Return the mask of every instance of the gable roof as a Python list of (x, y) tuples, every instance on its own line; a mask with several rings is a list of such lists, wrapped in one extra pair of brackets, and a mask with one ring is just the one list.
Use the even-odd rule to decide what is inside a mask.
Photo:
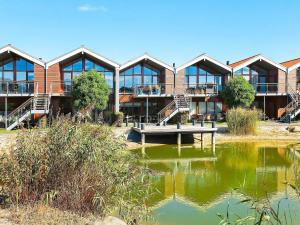
[(298, 59), (294, 59), (287, 61), (281, 63), (282, 65), (288, 68), (288, 72), (290, 72), (295, 69), (299, 67), (300, 67), (300, 58), (296, 58)]
[(32, 56), (25, 52), (20, 50), (13, 46), (9, 44), (1, 48), (0, 49), (0, 54), (7, 52), (12, 52), (32, 62), (42, 66), (45, 67), (45, 62), (37, 58)]
[(155, 58), (151, 56), (147, 53), (146, 53), (141, 56), (127, 62), (120, 66), (120, 70), (122, 70), (135, 64), (143, 60), (149, 60), (167, 69), (171, 71), (173, 71), (173, 67), (167, 64), (162, 61)]
[(116, 68), (120, 67), (119, 66), (119, 64), (100, 55), (83, 46), (80, 47), (72, 51), (67, 53), (47, 62), (47, 67), (51, 66), (62, 61), (80, 53), (85, 53), (110, 65)]
[(286, 67), (271, 60), (270, 60), (262, 55), (260, 54), (258, 54), (242, 60), (236, 62), (229, 65), (232, 67), (233, 71), (234, 72), (235, 72), (257, 61), (264, 61), (283, 71), (286, 71)]
[(187, 67), (188, 67), (203, 60), (207, 60), (211, 62), (228, 71), (229, 72), (231, 72), (231, 67), (228, 66), (210, 57), (206, 54), (202, 54), (188, 62), (184, 64), (177, 68), (177, 71), (179, 71), (186, 68)]

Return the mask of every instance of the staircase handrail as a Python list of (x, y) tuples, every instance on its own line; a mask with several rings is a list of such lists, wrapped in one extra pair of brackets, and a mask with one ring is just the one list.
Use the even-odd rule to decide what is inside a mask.
[(31, 104), (33, 102), (31, 101), (35, 98), (33, 97), (30, 98), (23, 103), (15, 109), (8, 114), (7, 117), (9, 117), (14, 114), (16, 114), (14, 113), (20, 110), (20, 109), (26, 107), (30, 101)]
[(172, 112), (177, 109), (177, 106), (174, 100), (171, 102), (161, 110), (158, 114), (158, 122), (160, 123), (165, 117), (165, 113), (169, 110), (175, 109), (172, 111)]

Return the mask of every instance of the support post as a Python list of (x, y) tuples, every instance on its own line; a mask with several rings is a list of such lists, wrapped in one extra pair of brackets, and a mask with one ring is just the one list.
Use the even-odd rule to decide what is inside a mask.
[(265, 112), (266, 114), (265, 109), (266, 103), (265, 99), (265, 95), (264, 98), (264, 122), (265, 120), (265, 114), (266, 116)]
[(204, 127), (204, 120), (202, 120), (201, 123), (201, 127)]
[(195, 126), (195, 119), (192, 120), (192, 125)]
[(177, 134), (177, 144), (180, 145), (181, 145), (181, 133), (179, 131)]
[(126, 127), (128, 127), (128, 119), (129, 119), (128, 115), (126, 115)]
[(145, 134), (143, 133), (141, 133), (141, 144), (144, 145), (145, 143)]
[(215, 132), (212, 132), (211, 141), (212, 146), (216, 145), (215, 144)]
[(146, 101), (146, 123), (148, 123), (148, 112), (149, 104), (149, 100), (147, 96)]
[(5, 127), (7, 130), (7, 97), (5, 97)]
[(115, 71), (115, 82), (114, 87), (115, 87), (114, 91), (115, 95), (114, 97), (115, 101), (115, 113), (119, 112), (119, 68), (116, 68)]

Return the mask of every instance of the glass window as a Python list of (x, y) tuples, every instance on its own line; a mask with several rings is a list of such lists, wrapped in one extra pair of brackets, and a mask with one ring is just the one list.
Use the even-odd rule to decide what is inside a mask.
[(16, 62), (16, 70), (21, 71), (26, 71), (27, 62), (23, 59), (17, 59)]
[(197, 84), (197, 76), (189, 76), (189, 87), (195, 87)]
[(34, 79), (34, 72), (28, 72), (27, 76), (28, 74), (28, 81), (33, 81)]
[(215, 103), (214, 105), (214, 102), (208, 102), (207, 105), (207, 113), (211, 114), (215, 112), (214, 107)]
[(199, 79), (199, 84), (205, 84), (206, 82), (206, 76), (200, 76)]
[(114, 85), (113, 84), (113, 73), (111, 72), (105, 72), (105, 79), (110, 89), (111, 88), (112, 89)]
[(204, 75), (205, 76), (206, 75), (206, 71), (204, 70), (205, 69), (199, 68), (199, 73), (200, 75)]
[(125, 76), (125, 87), (127, 87), (131, 88), (133, 85), (132, 77), (130, 76)]
[(27, 62), (27, 70), (30, 71), (34, 71), (34, 64), (30, 62)]
[(250, 70), (249, 67), (244, 67), (243, 70), (243, 74), (246, 75), (250, 74)]
[(144, 75), (152, 75), (152, 70), (150, 68), (146, 67), (144, 67)]
[(142, 77), (140, 76), (134, 76), (133, 79), (133, 84), (134, 86), (138, 86), (142, 85)]
[(64, 81), (71, 81), (71, 73), (67, 72), (65, 72), (64, 75)]
[(69, 65), (65, 67), (62, 69), (65, 71), (72, 71), (72, 65)]
[(134, 74), (142, 74), (142, 69), (141, 65), (136, 65), (134, 68)]
[(216, 113), (221, 113), (222, 111), (222, 102), (217, 102), (216, 105)]
[(91, 61), (87, 59), (85, 59), (85, 70), (88, 71), (92, 70), (94, 67), (94, 63)]
[(144, 85), (151, 85), (152, 83), (152, 76), (144, 76)]
[(213, 84), (214, 82), (215, 84), (215, 77), (213, 76), (207, 76), (207, 83)]
[(101, 72), (105, 71), (107, 70), (103, 67), (97, 64), (95, 64), (95, 70)]
[(82, 71), (82, 60), (80, 60), (76, 62), (73, 64), (73, 71)]
[(16, 80), (19, 81), (26, 81), (26, 72), (17, 72), (16, 75)]
[(195, 66), (190, 66), (188, 70), (188, 75), (197, 75), (197, 67)]
[(236, 76), (241, 75), (243, 74), (243, 69), (240, 69), (236, 71), (235, 70), (234, 75), (238, 75)]
[(13, 72), (9, 72), (5, 71), (3, 73), (3, 77), (4, 81), (13, 81), (14, 79)]
[(13, 61), (11, 61), (5, 64), (4, 65), (4, 70), (13, 70)]
[(206, 102), (199, 102), (199, 110), (200, 114), (206, 114)]
[(124, 72), (124, 75), (132, 75), (133, 73), (133, 72), (132, 68), (129, 69)]
[(158, 76), (153, 76), (153, 79), (152, 84), (156, 84), (154, 85), (158, 84)]

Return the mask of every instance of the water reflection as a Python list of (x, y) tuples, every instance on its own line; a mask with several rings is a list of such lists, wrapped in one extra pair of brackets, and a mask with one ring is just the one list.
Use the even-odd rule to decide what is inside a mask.
[[(285, 183), (288, 182), (299, 186), (298, 164), (300, 159), (299, 152), (285, 146), (272, 146), (259, 143), (232, 143), (230, 144), (216, 145), (215, 149), (203, 148), (196, 146), (163, 146), (147, 148), (137, 151), (137, 154), (141, 154), (141, 161), (148, 167), (157, 172), (152, 178), (152, 185), (156, 191), (151, 195), (149, 203), (154, 210), (156, 217), (160, 224), (199, 224), (200, 221), (207, 221), (207, 224), (216, 224), (220, 221), (216, 215), (219, 213), (224, 213), (229, 205), (231, 211), (242, 217), (253, 213), (247, 205), (243, 204), (236, 204), (242, 199), (241, 193), (245, 196), (262, 201), (268, 198), (275, 204), (281, 199), (283, 203), (293, 208), (288, 210), (293, 218), (294, 222), (300, 223), (300, 216), (297, 210), (300, 210), (300, 201), (297, 197), (295, 192)], [(239, 191), (232, 191), (237, 188)]]

